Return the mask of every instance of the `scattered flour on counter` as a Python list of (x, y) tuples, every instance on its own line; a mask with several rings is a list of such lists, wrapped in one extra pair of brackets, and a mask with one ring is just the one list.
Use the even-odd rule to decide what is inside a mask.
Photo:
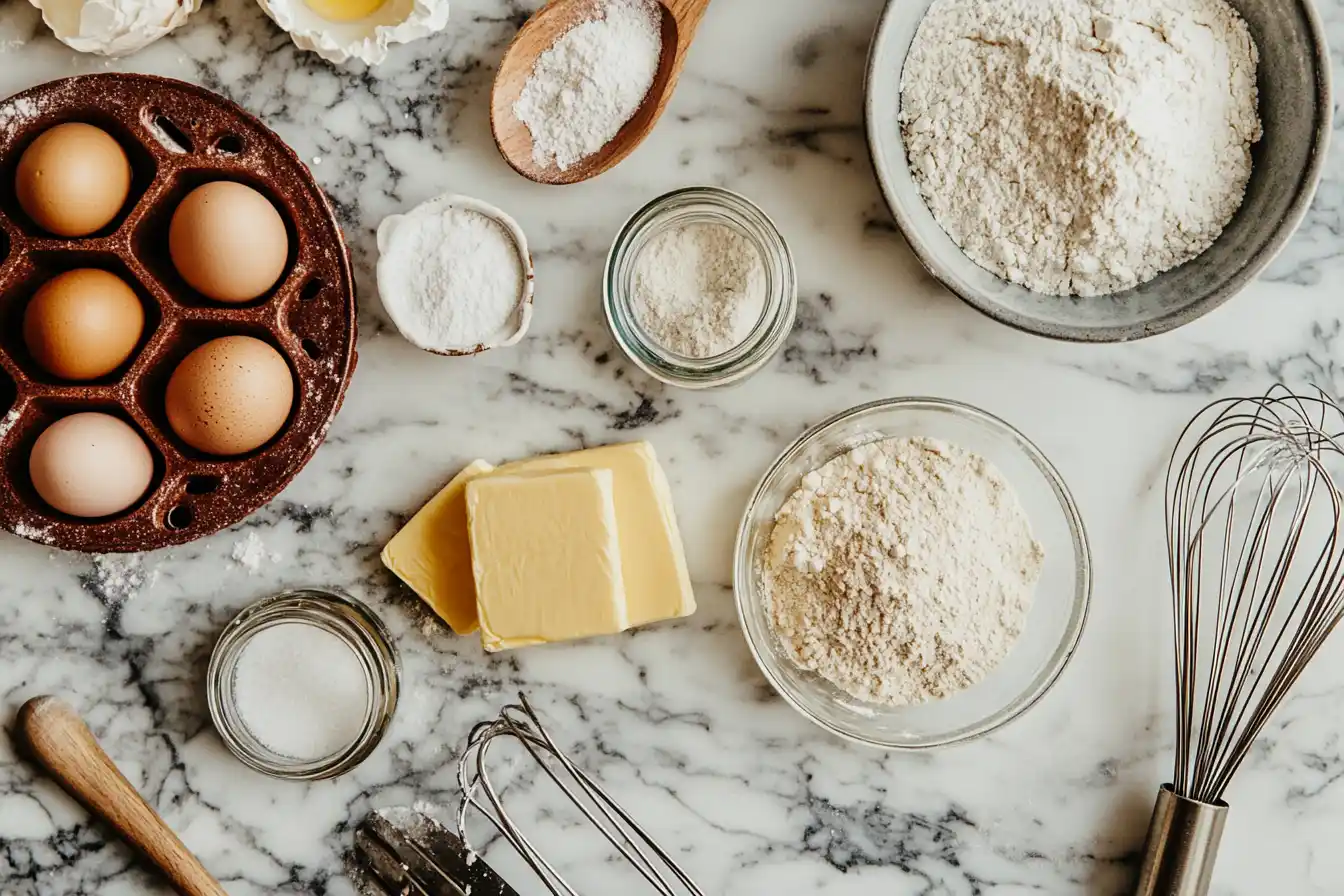
[(256, 531), (250, 530), (246, 536), (235, 543), (231, 553), (231, 559), (237, 564), (247, 570), (250, 575), (258, 574), (266, 561), (276, 565), (282, 561), (283, 557), (280, 553), (268, 550), (266, 545)]
[(566, 169), (603, 148), (637, 112), (654, 81), (662, 54), (661, 7), (655, 0), (610, 0), (602, 5), (603, 17), (584, 22), (567, 32), (539, 57), (513, 109), (519, 120), (526, 125), (534, 141), (533, 159), (539, 165)]
[(138, 554), (112, 555), (93, 555), (90, 571), (80, 578), (85, 587), (109, 609), (118, 607), (133, 598), (142, 590), (153, 587), (158, 581), (160, 570), (156, 567), (146, 568), (143, 556)]
[(861, 700), (896, 706), (912, 705), (946, 697), (984, 679), (1009, 653), (1025, 626), (1045, 557), (1014, 491), (1004, 477), (981, 456), (937, 440), (892, 438), (864, 445), (836, 458), (806, 476), (778, 513), (760, 575), (772, 627), (792, 660)]
[(417, 800), (410, 806), (397, 806), (378, 809), (377, 814), (413, 837), (422, 836), (436, 824), (449, 827), (455, 814), (454, 809), (425, 800)]
[(1261, 138), (1257, 82), (1258, 52), (1244, 20), (1223, 0), (936, 0), (921, 23), (902, 71), (900, 122), (914, 179), (936, 221), (973, 261), (1000, 276), (1044, 294), (1094, 296), (1127, 290), (1195, 257), (1212, 245), (1241, 206), (1252, 167), (1251, 146)]

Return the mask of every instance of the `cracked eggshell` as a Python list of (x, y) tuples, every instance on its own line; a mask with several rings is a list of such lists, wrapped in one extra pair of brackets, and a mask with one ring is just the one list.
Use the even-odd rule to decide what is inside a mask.
[(41, 12), (44, 22), (59, 40), (77, 51), (117, 57), (135, 53), (182, 25), (190, 15), (200, 9), (201, 0), (29, 0)]
[(280, 28), (288, 33), (296, 46), (315, 53), (333, 63), (340, 64), (356, 58), (371, 66), (385, 60), (390, 44), (409, 42), (437, 33), (446, 27), (449, 15), (448, 0), (388, 0), (371, 15), (353, 22), (337, 22), (326, 19), (310, 8), (304, 0), (257, 0), (263, 10)]
[[(391, 215), (383, 219), (377, 230), (377, 243), (380, 253), (377, 271), (377, 280), (384, 307), (396, 328), (408, 342), (425, 351), (451, 357), (471, 356), (493, 349), (515, 345), (526, 335), (532, 319), (535, 288), (535, 269), (525, 233), (516, 220), (501, 209), (482, 200), (458, 194), (445, 194), (424, 202), (405, 213)], [(470, 348), (453, 349), (427, 344), (414, 327), (408, 326), (404, 309), (408, 296), (401, 295), (384, 259), (391, 242), (400, 231), (414, 229), (426, 218), (444, 215), (451, 207), (474, 211), (497, 222), (511, 238), (518, 252), (523, 279), (522, 292), (512, 319), (507, 327), (488, 341)]]

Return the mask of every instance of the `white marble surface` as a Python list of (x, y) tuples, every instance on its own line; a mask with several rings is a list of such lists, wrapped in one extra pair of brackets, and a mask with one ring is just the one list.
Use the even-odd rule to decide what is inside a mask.
[[(328, 442), (282, 497), (234, 531), (138, 561), (143, 580), (126, 602), (109, 601), (94, 561), (0, 536), (0, 715), (38, 693), (64, 692), (83, 710), (126, 773), (234, 894), (349, 892), (340, 861), (353, 823), (378, 806), (453, 800), (452, 746), (519, 687), (527, 688), (565, 741), (679, 852), (710, 894), (1123, 894), (1157, 785), (1168, 776), (1171, 747), (1169, 629), (1158, 482), (1177, 427), (1212, 395), (1253, 392), (1280, 378), (1344, 390), (1344, 320), (1339, 303), (1344, 166), (1338, 148), (1309, 223), (1267, 277), (1229, 305), (1175, 334), (1131, 346), (1065, 346), (1018, 334), (976, 315), (925, 277), (893, 229), (868, 165), (861, 116), (863, 59), (880, 0), (720, 0), (711, 7), (668, 116), (630, 161), (590, 185), (553, 190), (522, 181), (497, 156), (487, 130), (487, 88), (505, 44), (535, 3), (461, 0), (444, 35), (396, 51), (381, 69), (337, 68), (293, 49), (250, 0), (214, 1), (175, 37), (115, 65), (74, 54), (48, 37), (26, 2), (0, 3), (0, 94), (66, 74), (117, 68), (175, 75), (223, 92), (263, 117), (299, 150), (336, 201), (354, 249), (362, 292), (360, 368)], [(922, 755), (885, 755), (848, 746), (810, 727), (767, 689), (741, 639), (728, 587), (733, 526), (762, 467), (805, 425), (864, 399), (921, 392), (970, 401), (1008, 418), (1039, 443), (1071, 483), (1090, 529), (1098, 575), (1093, 616), (1074, 664), (1046, 700), (1006, 732), (970, 746)], [(453, 470), (476, 456), (497, 459), (628, 438), (651, 439), (669, 468), (702, 610), (684, 623), (604, 641), (495, 657), (431, 624), (376, 561), (381, 543)], [(759, 201), (793, 242), (801, 278), (801, 318), (782, 358), (737, 391), (695, 395), (663, 389), (620, 359), (600, 319), (599, 264), (620, 221), (648, 198), (673, 187), (706, 182), (732, 186)], [(308, 786), (271, 782), (226, 755), (206, 716), (201, 683), (210, 644), (233, 612), (263, 594), (301, 582), (339, 584), (374, 604), (395, 631), (405, 658), (407, 691), (390, 739), (346, 779)], [(469, 362), (425, 357), (390, 332), (372, 286), (373, 227), (385, 215), (447, 189), (476, 194), (511, 211), (529, 232), (538, 260), (537, 317), (522, 346)], [(1344, 891), (1343, 642), (1311, 671), (1231, 790), (1232, 811), (1215, 893), (1306, 896)], [(0, 891), (5, 894), (164, 893), (164, 886), (0, 738)], [(284, 558), (251, 574), (228, 558), (249, 530)], [(579, 872), (589, 894), (633, 893), (609, 867), (590, 861)], [(593, 844), (558, 834), (556, 850), (578, 864)], [(1344, 7), (1325, 5), (1333, 34), (1344, 45)]]

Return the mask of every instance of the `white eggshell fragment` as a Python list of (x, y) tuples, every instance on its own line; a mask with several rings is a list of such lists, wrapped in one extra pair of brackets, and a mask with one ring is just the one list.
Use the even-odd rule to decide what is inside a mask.
[(449, 7), (447, 0), (388, 0), (369, 17), (349, 22), (339, 22), (328, 20), (313, 10), (302, 0), (258, 0), (261, 7), (278, 26), (289, 34), (294, 44), (336, 64), (356, 59), (370, 65), (381, 63), (386, 58), (390, 44), (410, 42), (436, 33), (444, 29), (448, 23)]
[(200, 9), (201, 0), (30, 0), (31, 4), (42, 12), (43, 20), (59, 40), (77, 51), (115, 57), (136, 53), (185, 23), (189, 16)]

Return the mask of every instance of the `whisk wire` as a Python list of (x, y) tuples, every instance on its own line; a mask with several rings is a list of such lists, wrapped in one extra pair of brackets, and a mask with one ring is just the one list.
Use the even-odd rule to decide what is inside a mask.
[(1344, 411), (1323, 392), (1303, 397), (1278, 387), (1262, 398), (1219, 401), (1197, 416), (1183, 432), (1167, 476), (1166, 518), (1173, 601), (1177, 703), (1176, 793), (1206, 802), (1218, 802), (1265, 724), (1344, 613), (1344, 546), (1340, 539), (1341, 496), (1332, 474), (1343, 455)]
[[(1286, 555), (1280, 553), (1273, 559), (1273, 568), (1266, 572), (1267, 552), (1273, 515), (1283, 496), (1278, 484), (1268, 477), (1255, 502), (1265, 501), (1264, 513), (1256, 513), (1257, 524), (1247, 530), (1240, 576), (1233, 572), (1234, 584), (1231, 606), (1224, 608), (1219, 648), (1223, 654), (1236, 657), (1230, 669), (1219, 665), (1210, 689), (1212, 699), (1206, 705), (1204, 736), (1214, 730), (1239, 732), (1249, 706), (1242, 698), (1259, 690), (1267, 666), (1253, 661), (1259, 655), (1270, 622), (1274, 617), (1289, 569)], [(1200, 768), (1205, 772), (1224, 763), (1235, 741), (1202, 736), (1201, 743), (1212, 746)], [(1227, 675), (1226, 689), (1222, 679), (1225, 671)], [(1304, 507), (1299, 502), (1298, 513)]]
[(652, 838), (592, 777), (577, 766), (554, 741), (522, 694), (519, 703), (506, 706), (495, 720), (478, 725), (471, 733), (457, 772), (462, 795), (457, 816), (458, 834), (469, 844), (466, 831), (469, 811), (474, 808), (515, 849), (554, 896), (579, 896), (577, 892), (512, 820), (488, 771), (488, 754), (497, 741), (511, 739), (520, 744), (563, 794), (616, 851), (662, 896), (679, 896), (668, 876), (692, 896), (704, 896), (694, 882)]

